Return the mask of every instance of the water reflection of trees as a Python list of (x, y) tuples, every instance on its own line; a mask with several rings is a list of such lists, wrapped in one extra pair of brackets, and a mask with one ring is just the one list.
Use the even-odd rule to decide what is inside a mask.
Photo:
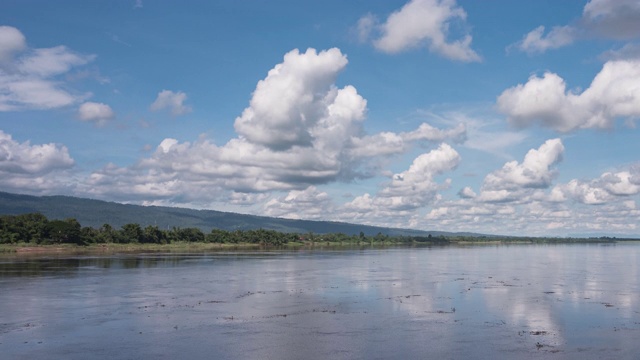
[(54, 276), (75, 276), (83, 272), (99, 269), (134, 269), (141, 268), (174, 267), (178, 266), (185, 260), (191, 257), (172, 255), (170, 256), (115, 256), (83, 258), (59, 258), (37, 259), (29, 259), (14, 261), (9, 261), (0, 263), (0, 278), (19, 277)]

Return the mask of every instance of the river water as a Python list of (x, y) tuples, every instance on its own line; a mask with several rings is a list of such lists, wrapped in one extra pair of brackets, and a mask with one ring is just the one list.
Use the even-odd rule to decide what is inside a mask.
[(208, 253), (148, 254), (98, 256), (0, 257), (0, 356), (4, 359), (77, 359), (98, 358), (121, 359), (472, 359), (637, 359), (640, 355), (640, 244), (524, 245), (321, 250), (238, 251)]

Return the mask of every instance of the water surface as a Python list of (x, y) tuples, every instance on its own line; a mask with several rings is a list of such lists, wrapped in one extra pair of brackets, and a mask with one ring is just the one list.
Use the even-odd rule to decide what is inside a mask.
[(469, 358), (634, 359), (640, 352), (640, 269), (640, 244), (595, 245), (575, 244), (571, 245), (515, 245), (455, 247), (224, 252), (192, 254), (150, 254), (72, 257), (0, 258), (0, 354), (9, 359), (65, 358), (156, 359), (190, 358), (225, 359), (419, 359), (430, 358), (453, 359)]

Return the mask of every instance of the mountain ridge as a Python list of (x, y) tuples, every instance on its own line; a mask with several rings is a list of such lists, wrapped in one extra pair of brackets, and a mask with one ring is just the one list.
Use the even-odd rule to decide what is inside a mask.
[(128, 223), (137, 223), (144, 227), (150, 225), (165, 229), (176, 227), (184, 228), (195, 227), (207, 232), (214, 228), (231, 231), (236, 230), (264, 229), (284, 232), (307, 233), (334, 233), (357, 234), (361, 232), (368, 236), (379, 234), (401, 236), (466, 236), (486, 236), (478, 233), (417, 230), (375, 226), (331, 221), (289, 219), (210, 210), (199, 210), (179, 207), (145, 206), (60, 195), (38, 196), (0, 192), (0, 215), (15, 215), (27, 213), (40, 213), (51, 219), (75, 218), (84, 226), (97, 227), (107, 223), (117, 228)]

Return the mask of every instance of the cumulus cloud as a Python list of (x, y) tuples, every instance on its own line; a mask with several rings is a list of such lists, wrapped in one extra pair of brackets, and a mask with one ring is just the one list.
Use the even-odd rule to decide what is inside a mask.
[(232, 191), (227, 200), (230, 204), (244, 206), (248, 206), (257, 204), (262, 202), (268, 198), (268, 195), (264, 193), (248, 193), (238, 192)]
[(75, 164), (69, 155), (68, 150), (65, 146), (54, 144), (31, 145), (29, 141), (22, 143), (15, 141), (10, 134), (7, 134), (0, 130), (0, 171), (7, 173), (16, 173), (38, 175), (47, 173), (56, 170), (69, 168)]
[(553, 166), (561, 161), (564, 153), (564, 146), (560, 139), (549, 139), (537, 149), (529, 150), (521, 163), (514, 161), (510, 161), (504, 164), (502, 168), (485, 175), (479, 194), (475, 193), (470, 187), (465, 187), (458, 192), (459, 197), (464, 200), (473, 200), (478, 202), (495, 203), (501, 203), (518, 201), (525, 202), (542, 196), (539, 190), (549, 188), (557, 174)]
[(614, 60), (640, 59), (640, 43), (628, 43), (620, 48), (607, 51), (599, 57), (605, 61)]
[(595, 233), (610, 235), (617, 232), (634, 236), (640, 227), (640, 212), (636, 206), (636, 201), (628, 200), (605, 203), (601, 202), (596, 207), (582, 204), (572, 204), (564, 202), (529, 201), (508, 206), (503, 203), (479, 203), (472, 199), (455, 200), (441, 204), (430, 211), (420, 222), (421, 227), (431, 228), (444, 226), (462, 231), (468, 231), (492, 234), (543, 236), (548, 236), (553, 234), (561, 236), (591, 236)]
[(70, 156), (68, 150), (65, 146), (51, 143), (38, 145), (33, 145), (28, 141), (21, 143), (13, 139), (12, 136), (0, 130), (0, 184), (3, 188), (25, 192), (35, 193), (54, 189), (59, 190), (65, 186), (58, 179), (57, 174), (73, 167), (74, 161)]
[(637, 119), (640, 115), (640, 89), (637, 85), (640, 80), (640, 59), (630, 60), (608, 61), (596, 76), (588, 88), (581, 93), (574, 91), (568, 90), (565, 82), (559, 75), (548, 72), (541, 77), (535, 76), (530, 77), (527, 83), (518, 85), (504, 91), (497, 99), (498, 110), (507, 115), (510, 123), (519, 127), (524, 127), (537, 123), (561, 132), (569, 132), (577, 129), (594, 128), (611, 128), (616, 118)]
[(611, 235), (616, 232), (635, 236), (640, 228), (640, 212), (635, 201), (640, 193), (640, 164), (635, 164), (617, 171), (609, 171), (592, 180), (574, 180), (554, 185), (557, 164), (561, 161), (564, 151), (564, 146), (560, 139), (549, 139), (537, 149), (531, 149), (521, 162), (512, 161), (487, 175), (478, 194), (469, 187), (461, 189), (456, 200), (439, 199), (433, 203), (427, 213), (413, 221), (421, 228), (454, 228), (458, 231), (467, 231), (494, 234), (544, 236), (552, 234), (563, 236), (591, 236), (598, 233)]
[(530, 54), (542, 53), (550, 49), (556, 49), (570, 44), (582, 38), (603, 38), (617, 40), (625, 40), (636, 39), (640, 37), (640, 3), (636, 0), (591, 0), (585, 6), (581, 17), (572, 24), (563, 26), (555, 26), (545, 35), (545, 26), (540, 26), (528, 33), (518, 42), (510, 47), (514, 46), (521, 50)]
[(635, 0), (592, 0), (584, 6), (583, 15), (581, 20), (584, 24), (581, 25), (601, 36), (614, 39), (631, 39), (640, 37), (640, 3)]
[[(274, 198), (265, 210), (272, 214), (290, 217), (285, 208), (301, 201), (303, 194), (316, 191), (318, 185), (341, 181), (347, 182), (379, 175), (382, 170), (380, 157), (386, 158), (406, 152), (415, 144), (425, 145), (446, 140), (464, 140), (466, 130), (463, 124), (449, 129), (440, 129), (424, 123), (412, 131), (396, 133), (365, 134), (363, 123), (366, 118), (366, 101), (351, 84), (340, 88), (335, 85), (336, 78), (346, 65), (348, 59), (337, 49), (319, 51), (310, 48), (304, 52), (293, 50), (285, 55), (282, 63), (278, 64), (258, 83), (248, 106), (234, 122), (239, 136), (220, 146), (203, 137), (194, 142), (182, 142), (172, 138), (164, 139), (152, 154), (131, 166), (123, 168), (111, 165), (94, 172), (86, 182), (87, 191), (94, 197), (123, 197), (130, 201), (142, 199), (184, 201), (188, 197), (194, 201), (224, 201), (243, 206), (255, 194), (276, 191), (288, 192), (290, 197)], [(436, 159), (430, 159), (431, 167), (428, 174), (435, 174)], [(451, 154), (452, 149), (443, 145), (437, 154), (444, 153)], [(406, 174), (408, 180), (418, 175)]]
[(427, 45), (431, 51), (453, 60), (468, 62), (481, 61), (480, 56), (470, 47), (472, 39), (471, 35), (465, 34), (458, 40), (448, 40), (449, 30), (454, 22), (465, 25), (467, 15), (463, 8), (458, 6), (454, 0), (411, 0), (400, 9), (392, 13), (383, 24), (376, 24), (375, 18), (370, 14), (366, 15), (358, 21), (358, 28), (360, 39), (366, 39), (374, 29), (379, 30), (380, 36), (372, 42), (378, 50), (388, 53), (397, 53), (409, 49)]
[(568, 183), (557, 186), (555, 190), (558, 190), (563, 199), (570, 198), (584, 204), (592, 205), (603, 204), (611, 200), (612, 195), (603, 188), (592, 183), (585, 183), (574, 179)]
[(352, 123), (364, 119), (366, 102), (353, 87), (338, 89), (333, 85), (338, 74), (347, 65), (347, 58), (336, 47), (319, 53), (314, 49), (308, 49), (305, 53), (301, 53), (296, 49), (286, 54), (282, 63), (273, 68), (265, 79), (259, 82), (248, 107), (235, 121), (235, 128), (238, 133), (254, 143), (258, 143), (273, 149), (283, 150), (290, 149), (293, 145), (310, 146), (314, 139), (311, 133), (315, 130), (319, 131), (323, 128), (327, 130), (329, 123), (337, 123), (340, 118), (344, 119), (342, 126), (344, 131), (353, 131)]
[(469, 187), (465, 187), (459, 191), (458, 194), (461, 198), (465, 198), (467, 199), (474, 198), (478, 195)]
[[(439, 191), (448, 188), (451, 180), (446, 180), (440, 184), (436, 182), (435, 177), (456, 168), (461, 159), (459, 154), (448, 144), (441, 144), (439, 147), (415, 158), (408, 170), (393, 175), (391, 181), (387, 184), (374, 196), (367, 194), (357, 197), (345, 205), (345, 215), (355, 219), (367, 212), (384, 216), (407, 216), (403, 212), (411, 211), (428, 205), (439, 197)], [(396, 211), (395, 215), (390, 214)]]
[(175, 116), (178, 116), (186, 114), (192, 111), (192, 108), (184, 103), (187, 99), (187, 95), (183, 92), (175, 92), (168, 90), (163, 90), (158, 93), (157, 97), (154, 102), (150, 106), (150, 110), (153, 111), (170, 110), (171, 114)]
[(394, 203), (405, 204), (400, 206), (418, 207), (423, 205), (428, 201), (434, 198), (436, 191), (440, 189), (440, 185), (435, 182), (434, 177), (456, 168), (460, 161), (460, 156), (449, 144), (441, 144), (438, 148), (417, 157), (406, 171), (394, 175), (390, 184), (378, 193), (381, 197), (392, 198)]
[(18, 29), (4, 25), (0, 29), (0, 111), (10, 111), (30, 109), (51, 109), (70, 105), (87, 98), (88, 94), (72, 94), (57, 77), (68, 72), (73, 68), (84, 65), (94, 60), (95, 56), (76, 53), (64, 46), (58, 46), (51, 48), (28, 49), (24, 35)]
[(24, 35), (17, 29), (13, 27), (7, 26), (0, 26), (0, 63), (7, 63), (11, 61), (16, 54), (22, 52), (26, 47), (26, 39)]
[(459, 143), (466, 140), (466, 126), (461, 124), (449, 129), (438, 129), (427, 123), (422, 123), (417, 129), (409, 132), (393, 133), (395, 132), (383, 132), (358, 138), (352, 138), (352, 146), (349, 153), (356, 158), (386, 156), (404, 153), (410, 147), (412, 143), (424, 141), (433, 142), (439, 142), (449, 140)]
[(311, 186), (303, 190), (293, 190), (281, 197), (269, 200), (264, 206), (264, 214), (268, 216), (289, 218), (294, 219), (326, 219), (331, 216), (331, 212), (334, 206), (330, 196), (325, 192), (319, 191), (315, 186)]
[(548, 235), (553, 233), (563, 236), (574, 233), (581, 237), (591, 232), (605, 232), (609, 234), (613, 231), (629, 234), (634, 234), (640, 226), (640, 212), (634, 199), (640, 194), (640, 165), (635, 164), (619, 171), (606, 172), (597, 178), (589, 180), (573, 180), (553, 186), (553, 180), (555, 173), (553, 166), (560, 161), (563, 151), (563, 146), (559, 139), (551, 139), (538, 148), (530, 150), (521, 163), (513, 162), (507, 163), (501, 168), (487, 175), (478, 195), (468, 186), (458, 192), (459, 200), (438, 200), (426, 215), (416, 221), (422, 228), (432, 228), (438, 226), (444, 226), (462, 231), (482, 232), (495, 234), (532, 235)]
[(374, 157), (385, 156), (397, 154), (404, 152), (409, 144), (400, 134), (389, 132), (382, 132), (377, 134), (358, 138), (356, 137), (352, 138), (352, 143), (353, 147), (349, 151), (352, 156), (357, 158)]
[(103, 103), (89, 102), (85, 102), (79, 107), (78, 112), (78, 116), (82, 121), (93, 122), (98, 125), (102, 125), (115, 116), (115, 114), (111, 108), (111, 107)]
[(601, 185), (610, 193), (617, 196), (628, 196), (640, 193), (640, 169), (636, 167), (631, 170), (634, 172), (626, 171), (616, 173), (606, 172), (601, 177)]
[(483, 184), (483, 191), (496, 190), (507, 190), (515, 188), (546, 188), (550, 186), (552, 181), (556, 174), (552, 167), (563, 159), (564, 147), (560, 139), (552, 139), (547, 141), (538, 148), (529, 150), (521, 164), (516, 161), (507, 162), (502, 168), (487, 175)]
[(554, 200), (559, 201), (571, 199), (580, 203), (590, 205), (598, 205), (608, 203), (620, 198), (627, 197), (640, 194), (640, 166), (635, 166), (626, 171), (603, 173), (599, 178), (589, 181), (582, 181), (575, 179), (565, 184), (559, 184), (553, 189), (552, 196)]

